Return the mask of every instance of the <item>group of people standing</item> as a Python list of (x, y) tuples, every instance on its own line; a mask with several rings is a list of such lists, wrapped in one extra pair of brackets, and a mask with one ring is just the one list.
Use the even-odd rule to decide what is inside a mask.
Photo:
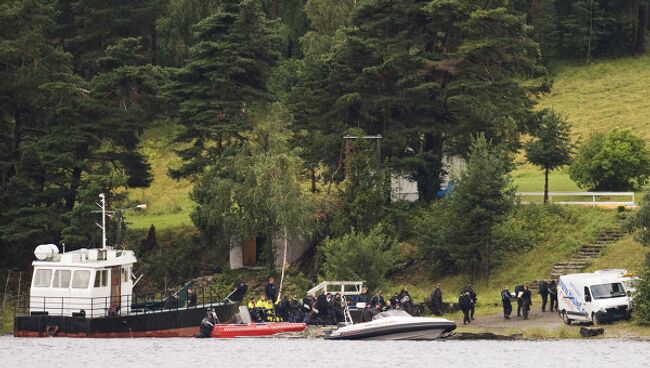
[[(469, 284), (461, 290), (458, 301), (459, 308), (463, 313), (463, 324), (470, 324), (474, 319), (474, 315), (477, 302), (477, 294), (473, 289), (471, 284)], [(429, 306), (433, 314), (438, 316), (442, 315), (444, 311), (443, 302), (443, 295), (441, 285), (437, 284), (430, 297), (430, 302)]]
[(256, 322), (284, 321), (289, 322), (304, 322), (310, 324), (327, 325), (336, 324), (344, 321), (344, 311), (347, 303), (351, 309), (359, 309), (370, 318), (376, 313), (390, 309), (404, 309), (410, 312), (413, 307), (413, 300), (406, 287), (385, 299), (380, 289), (372, 296), (366, 287), (363, 287), (360, 294), (346, 300), (340, 293), (322, 293), (318, 295), (307, 295), (301, 300), (294, 297), (290, 301), (286, 294), (278, 301), (276, 288), (273, 277), (269, 277), (263, 293), (257, 298), (253, 297), (249, 299), (247, 306), (252, 320)]
[[(516, 286), (512, 294), (506, 286), (504, 286), (501, 295), (503, 309), (504, 319), (510, 319), (510, 316), (513, 310), (512, 303), (512, 299), (515, 299), (517, 304), (517, 316), (522, 317), (527, 321), (532, 304), (532, 294), (527, 284), (521, 284)], [(550, 298), (550, 311), (553, 312), (557, 307), (557, 285), (555, 279), (548, 282), (545, 279), (539, 282), (539, 293), (541, 296), (542, 302), (541, 311), (545, 312)]]

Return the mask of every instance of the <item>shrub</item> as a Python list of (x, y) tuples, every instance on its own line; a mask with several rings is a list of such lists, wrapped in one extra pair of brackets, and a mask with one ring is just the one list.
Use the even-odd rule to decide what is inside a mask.
[(391, 255), (396, 244), (395, 240), (384, 235), (381, 227), (374, 227), (367, 233), (359, 233), (353, 230), (349, 233), (340, 237), (326, 240), (321, 248), (324, 258), (323, 271), (325, 278), (336, 280), (364, 280), (369, 289), (374, 289), (381, 285), (390, 267), (391, 261)]
[(606, 134), (598, 133), (591, 136), (587, 143), (580, 147), (573, 163), (570, 167), (570, 177), (582, 188), (587, 188), (595, 190), (628, 190), (643, 186), (650, 174), (650, 153), (646, 147), (644, 140), (634, 135), (628, 130), (616, 129)]

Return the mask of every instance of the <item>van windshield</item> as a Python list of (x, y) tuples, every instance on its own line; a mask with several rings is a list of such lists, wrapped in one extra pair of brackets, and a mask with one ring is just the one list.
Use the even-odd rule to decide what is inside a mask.
[(593, 285), (590, 287), (592, 295), (594, 299), (603, 299), (610, 298), (623, 297), (627, 295), (621, 283), (609, 283), (607, 284)]

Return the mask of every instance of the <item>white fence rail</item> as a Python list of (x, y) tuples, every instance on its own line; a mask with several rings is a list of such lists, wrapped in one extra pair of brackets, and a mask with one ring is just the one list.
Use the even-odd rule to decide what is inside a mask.
[[(635, 196), (635, 192), (549, 192), (549, 202), (558, 204), (577, 205), (591, 205), (592, 207), (601, 206), (636, 206)], [(553, 197), (591, 197), (591, 201), (552, 201)], [(517, 197), (543, 197), (539, 202), (543, 201), (544, 192), (518, 192)], [(599, 201), (598, 199), (604, 197), (629, 197), (632, 201), (615, 201), (609, 200)], [(522, 204), (538, 203), (537, 201), (533, 202), (529, 201), (521, 201)]]

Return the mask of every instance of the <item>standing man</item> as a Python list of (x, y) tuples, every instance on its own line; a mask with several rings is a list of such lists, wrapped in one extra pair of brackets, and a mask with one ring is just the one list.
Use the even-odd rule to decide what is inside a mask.
[(545, 280), (541, 280), (539, 284), (539, 294), (541, 295), (542, 301), (541, 312), (545, 312), (549, 294), (549, 288), (548, 284)]
[(464, 292), (460, 295), (459, 300), (459, 307), (463, 313), (463, 324), (470, 324), (471, 322), (469, 314), (471, 306), (471, 298), (469, 292)]
[(523, 285), (522, 298), (522, 312), (525, 320), (527, 320), (532, 304), (531, 293), (527, 285)]
[(466, 291), (470, 297), (470, 299), (471, 303), (469, 312), (471, 320), (474, 320), (474, 316), (475, 308), (477, 301), (477, 295), (475, 291), (473, 289), (471, 284), (468, 284), (464, 290), (463, 289), (464, 294)]
[(523, 294), (523, 285), (519, 284), (520, 285), (515, 286), (515, 293), (517, 304), (517, 316), (519, 317), (521, 316), (522, 306), (522, 300), (521, 298)]
[(510, 316), (512, 312), (511, 295), (510, 291), (508, 289), (505, 285), (501, 293), (502, 304), (503, 306), (504, 319), (510, 319)]
[(442, 295), (441, 286), (438, 282), (435, 289), (432, 294), (431, 301), (432, 299), (432, 311), (434, 315), (440, 316), (443, 314), (442, 307)]
[(268, 277), (268, 281), (266, 286), (265, 289), (265, 295), (268, 300), (273, 304), (276, 302), (276, 298), (277, 292), (276, 287), (274, 283), (274, 278), (272, 277)]
[(556, 310), (558, 305), (557, 292), (557, 285), (555, 280), (551, 280), (550, 284), (548, 289), (550, 298), (550, 311), (553, 312), (555, 308)]

